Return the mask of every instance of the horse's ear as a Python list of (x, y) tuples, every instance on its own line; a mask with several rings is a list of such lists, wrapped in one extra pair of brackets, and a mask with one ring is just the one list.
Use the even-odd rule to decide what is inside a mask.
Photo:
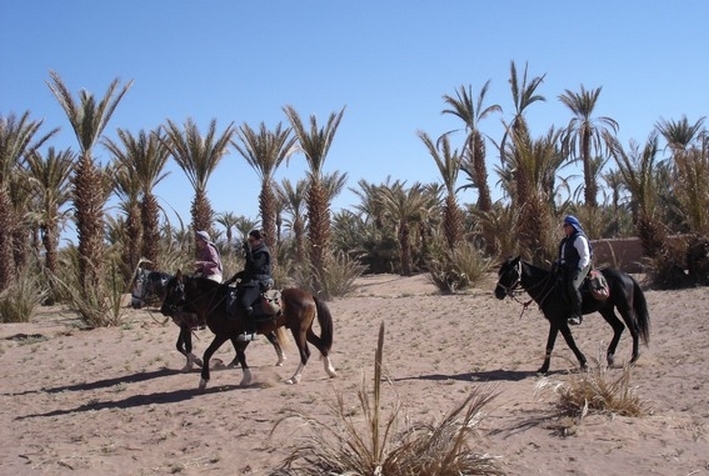
[(181, 269), (178, 269), (175, 275), (175, 278), (179, 280), (180, 279), (182, 278), (182, 274)]

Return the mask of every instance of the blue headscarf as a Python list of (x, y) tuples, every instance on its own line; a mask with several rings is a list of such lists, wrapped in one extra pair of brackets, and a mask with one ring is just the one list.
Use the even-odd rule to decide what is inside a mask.
[(564, 219), (563, 223), (571, 225), (577, 233), (578, 232), (583, 233), (583, 230), (579, 221), (575, 216), (571, 215), (567, 215)]

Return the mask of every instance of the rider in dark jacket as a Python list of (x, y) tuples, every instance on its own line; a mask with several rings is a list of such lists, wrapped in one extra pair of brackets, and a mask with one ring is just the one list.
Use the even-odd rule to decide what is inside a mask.
[(270, 251), (266, 245), (263, 235), (260, 230), (252, 230), (243, 246), (245, 261), (244, 269), (231, 278), (230, 282), (240, 279), (237, 288), (237, 302), (245, 321), (245, 332), (237, 337), (238, 341), (250, 341), (255, 338), (257, 327), (255, 322), (253, 305), (262, 293), (273, 285)]
[(591, 268), (591, 250), (588, 238), (584, 232), (578, 219), (574, 215), (569, 215), (564, 218), (563, 226), (566, 236), (560, 241), (558, 263), (563, 271), (571, 306), (571, 314), (567, 320), (569, 324), (577, 325), (582, 323), (582, 300), (580, 288)]

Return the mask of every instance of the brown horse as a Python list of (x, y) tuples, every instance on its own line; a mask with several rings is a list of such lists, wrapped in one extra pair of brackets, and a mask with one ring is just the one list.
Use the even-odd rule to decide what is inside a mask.
[[(133, 278), (131, 298), (131, 306), (135, 309), (141, 309), (144, 305), (153, 304), (162, 305), (167, 292), (167, 284), (173, 275), (158, 271), (149, 271), (141, 267), (139, 263)], [(187, 359), (182, 371), (191, 371), (194, 365), (202, 368), (202, 361), (193, 353), (192, 332), (198, 328), (202, 328), (206, 325), (204, 321), (200, 321), (194, 314), (184, 312), (171, 315), (173, 321), (180, 329), (176, 343), (176, 349)], [(268, 341), (272, 344), (277, 355), (276, 366), (282, 366), (286, 358), (285, 354), (275, 335), (272, 331), (266, 335)], [(236, 356), (226, 367), (234, 367), (239, 363)]]
[[(209, 362), (212, 356), (227, 340), (231, 340), (235, 346), (238, 360), (243, 371), (242, 386), (250, 385), (252, 377), (244, 354), (249, 342), (238, 342), (235, 338), (245, 330), (243, 316), (229, 316), (226, 303), (230, 291), (229, 287), (205, 278), (185, 276), (179, 271), (167, 283), (167, 292), (160, 311), (165, 315), (172, 316), (181, 312), (195, 313), (199, 319), (203, 320), (215, 335), (214, 339), (204, 353), (199, 389), (204, 389), (210, 378)], [(333, 342), (333, 319), (325, 303), (306, 291), (294, 288), (281, 290), (281, 309), (277, 314), (270, 316), (257, 316), (258, 334), (275, 333), (278, 341), (283, 344), (286, 338), (284, 328), (290, 329), (300, 354), (300, 363), (294, 374), (286, 383), (295, 384), (299, 382), (310, 355), (309, 342), (319, 350), (323, 358), (325, 371), (331, 377), (338, 376), (328, 356)], [(320, 337), (315, 334), (312, 328), (316, 317), (321, 330)]]

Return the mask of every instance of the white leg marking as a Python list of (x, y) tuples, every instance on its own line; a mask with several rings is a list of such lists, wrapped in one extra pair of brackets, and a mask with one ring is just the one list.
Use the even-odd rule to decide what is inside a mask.
[(323, 362), (324, 364), (324, 368), (327, 374), (332, 378), (334, 378), (338, 376), (336, 371), (331, 362), (329, 356), (325, 357), (324, 356)]

